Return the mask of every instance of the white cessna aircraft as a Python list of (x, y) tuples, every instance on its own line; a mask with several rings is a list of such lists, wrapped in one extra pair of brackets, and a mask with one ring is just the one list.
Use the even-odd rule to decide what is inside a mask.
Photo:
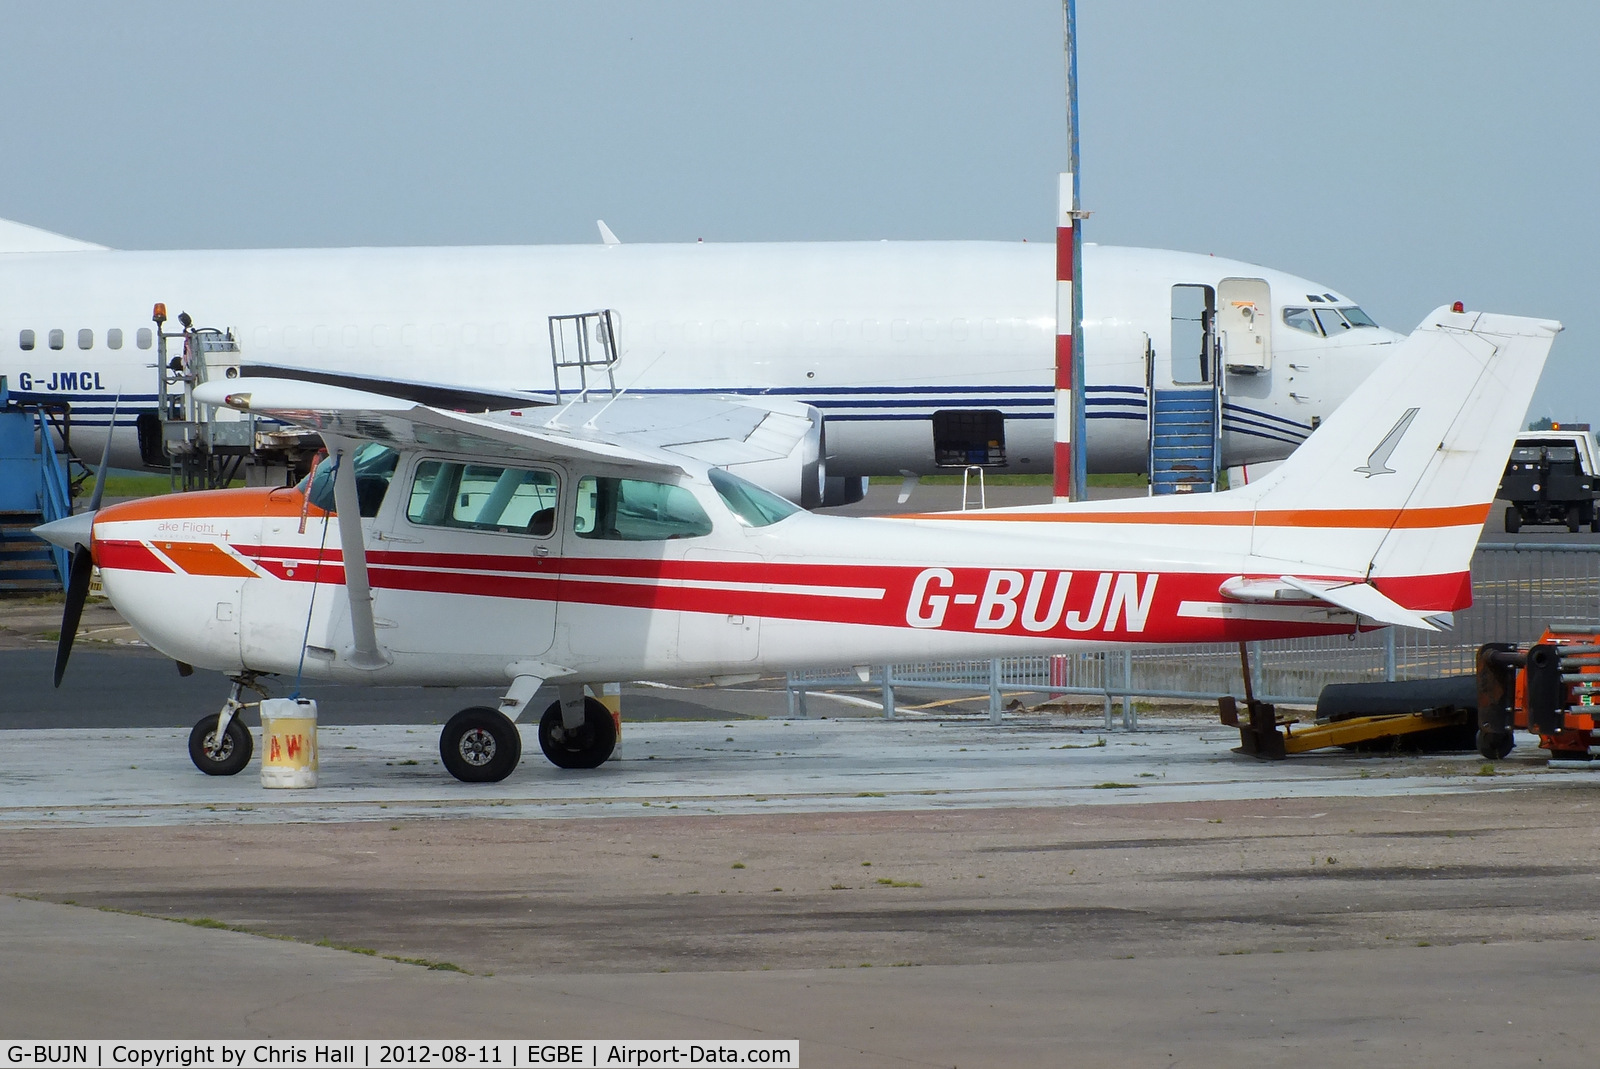
[[(245, 374), (297, 375), (454, 408), (487, 407), (428, 386), (464, 387), (527, 405), (555, 390), (551, 318), (608, 309), (620, 358), (610, 377), (633, 394), (740, 393), (813, 405), (826, 419), (825, 484), (805, 487), (804, 505), (855, 501), (864, 475), (915, 472), (1002, 456), (1010, 472), (1049, 472), (1053, 456), (1055, 249), (1047, 244), (959, 241), (748, 244), (621, 244), (562, 246), (121, 252), (0, 220), (0, 370), (18, 401), (70, 403), (73, 449), (94, 457), (120, 397), (111, 460), (115, 466), (162, 465), (150, 310), (157, 300), (236, 333)], [(1320, 283), (1241, 262), (1187, 253), (1089, 245), (1085, 250), (1084, 299), (1089, 464), (1094, 471), (1145, 471), (1147, 351), (1154, 385), (1224, 383), (1222, 467), (1283, 458), (1379, 364), (1399, 335), (1380, 328), (1354, 303)], [(562, 327), (604, 332), (600, 317)]]
[(1224, 493), (887, 518), (848, 518), (813, 515), (670, 444), (684, 437), (665, 427), (678, 402), (641, 398), (592, 413), (540, 409), (473, 416), (320, 384), (260, 378), (206, 384), (207, 401), (263, 413), (321, 432), (331, 457), (297, 487), (211, 491), (123, 503), (46, 524), (39, 533), (74, 554), (57, 673), (66, 663), (92, 565), (98, 563), (107, 595), (150, 645), (183, 664), (229, 674), (236, 686), (224, 710), (196, 725), (190, 751), (208, 773), (236, 773), (254, 745), (236, 713), (243, 690), (268, 675), (361, 682), (507, 686), (499, 707), (466, 709), (447, 722), (439, 742), (444, 765), (461, 780), (498, 781), (518, 764), (522, 741), (515, 722), (543, 682), (556, 683), (560, 698), (541, 714), (537, 738), (559, 767), (597, 767), (613, 751), (613, 720), (582, 688), (634, 678), (742, 677), (800, 666), (1055, 652), (1136, 643), (1239, 641), (1346, 632), (1379, 624), (1433, 628), (1432, 619), (1471, 604), (1470, 557), (1559, 323), (1441, 308), (1425, 320), (1304, 446), (1265, 479)]

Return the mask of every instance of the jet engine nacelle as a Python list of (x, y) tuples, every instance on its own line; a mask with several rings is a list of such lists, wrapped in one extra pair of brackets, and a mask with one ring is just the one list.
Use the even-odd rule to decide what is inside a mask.
[(581, 402), (555, 409), (551, 425), (617, 436), (632, 443), (688, 457), (714, 467), (721, 467), (810, 510), (823, 505), (831, 479), (827, 479), (824, 419), (821, 411), (811, 405), (783, 398), (736, 395), (678, 395), (663, 404), (663, 398), (626, 394), (613, 400)]
[(764, 410), (768, 413), (745, 440), (745, 445), (772, 453), (770, 459), (731, 462), (723, 465), (727, 470), (778, 494), (806, 509), (813, 509), (824, 505), (827, 485), (824, 417), (818, 409), (805, 403), (758, 397), (729, 398), (744, 407)]

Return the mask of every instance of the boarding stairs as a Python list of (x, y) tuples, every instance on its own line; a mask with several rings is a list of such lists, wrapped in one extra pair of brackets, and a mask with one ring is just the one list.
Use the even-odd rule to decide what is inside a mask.
[(1211, 492), (1217, 488), (1219, 472), (1221, 412), (1221, 394), (1214, 386), (1156, 388), (1152, 384), (1147, 391), (1147, 416), (1149, 432), (1150, 495)]
[(4, 379), (0, 377), (0, 593), (46, 593), (64, 588), (68, 563), (65, 552), (32, 535), (32, 528), (70, 514), (70, 491), (65, 464), (55, 451), (51, 425), (41, 410), (8, 405)]

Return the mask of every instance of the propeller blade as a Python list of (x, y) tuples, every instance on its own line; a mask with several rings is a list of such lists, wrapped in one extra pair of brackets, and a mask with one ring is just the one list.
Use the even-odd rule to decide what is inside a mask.
[(120, 404), (120, 393), (115, 398), (100, 466), (97, 473), (91, 497), (86, 511), (92, 514), (98, 510), (100, 506), (109, 469), (109, 458), (114, 435), (117, 410)]
[(87, 598), (93, 567), (92, 553), (84, 545), (78, 544), (74, 550), (71, 562), (61, 629), (59, 639), (54, 671), (54, 685), (59, 689), (72, 648), (82, 613)]

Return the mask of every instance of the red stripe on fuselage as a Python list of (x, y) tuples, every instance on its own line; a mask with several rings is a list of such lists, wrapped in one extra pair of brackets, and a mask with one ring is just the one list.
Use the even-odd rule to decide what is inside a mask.
[[(377, 551), (369, 554), (369, 576), (375, 589), (759, 617), (812, 622), (911, 628), (913, 619), (939, 621), (927, 630), (1091, 641), (1198, 642), (1312, 635), (1350, 629), (1348, 625), (1283, 622), (1177, 614), (1183, 602), (1232, 604), (1218, 594), (1224, 574), (1047, 569), (931, 568), (902, 565), (545, 557)], [(340, 585), (345, 577), (339, 552), (299, 547), (234, 547), (279, 580)], [(1469, 573), (1385, 578), (1377, 586), (1400, 604), (1420, 612), (1456, 611), (1471, 604)], [(99, 541), (95, 552), (103, 570), (168, 571), (140, 542)], [(1069, 617), (1091, 625), (1075, 631), (1065, 624)], [(1034, 631), (1023, 623), (1030, 614), (1035, 623), (1050, 626)], [(1055, 597), (1062, 576), (1068, 576), (1062, 597)]]

